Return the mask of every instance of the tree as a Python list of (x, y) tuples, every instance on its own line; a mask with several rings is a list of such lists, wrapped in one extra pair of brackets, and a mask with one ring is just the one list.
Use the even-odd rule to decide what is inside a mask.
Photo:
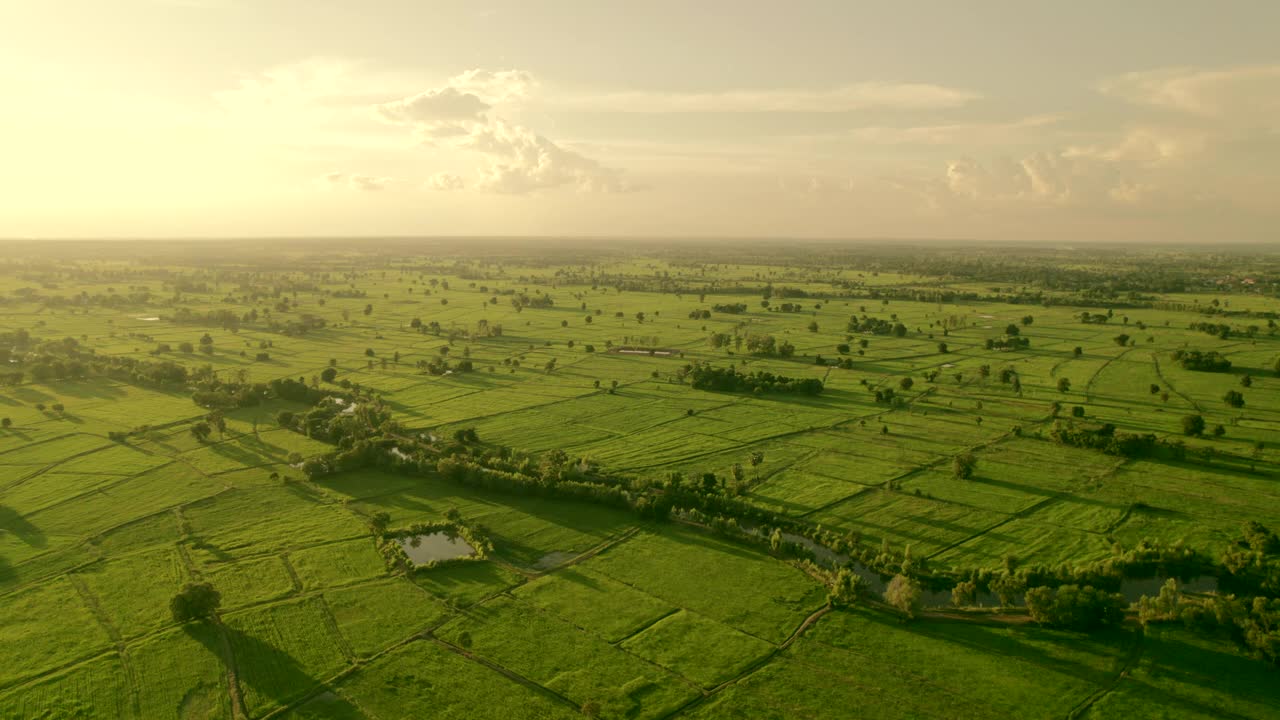
[(965, 607), (973, 605), (976, 601), (977, 587), (973, 581), (960, 581), (952, 590), (952, 603), (957, 607)]
[(834, 606), (841, 607), (850, 607), (854, 604), (863, 587), (863, 578), (848, 568), (841, 568), (834, 576), (827, 600)]
[(391, 518), (390, 514), (385, 511), (379, 511), (371, 516), (369, 523), (370, 528), (375, 535), (381, 535), (385, 533), (390, 524)]
[(190, 429), (191, 435), (198, 441), (203, 443), (207, 440), (212, 430), (209, 424), (203, 420), (192, 425)]
[(1228, 390), (1223, 397), (1224, 403), (1233, 408), (1242, 408), (1245, 404), (1244, 396), (1239, 391), (1233, 390)]
[(815, 319), (807, 324), (807, 328), (809, 332), (813, 332), (815, 333), (819, 331), (819, 326)]
[(12, 421), (10, 417), (5, 417), (0, 420), (0, 428), (9, 429), (12, 425)]
[(1034, 621), (1039, 623), (1079, 630), (1089, 630), (1099, 627), (1118, 624), (1123, 620), (1124, 611), (1128, 604), (1123, 595), (1099, 590), (1088, 585), (1080, 586), (1067, 584), (1057, 588), (1037, 587), (1028, 590), (1025, 597), (1028, 611)]
[(337, 369), (333, 367), (325, 367), (320, 374), (321, 380), (328, 383), (332, 383), (336, 379), (337, 373)]
[(1202, 435), (1206, 427), (1206, 423), (1202, 415), (1183, 415), (1182, 422), (1182, 430), (1184, 435), (1191, 436), (1198, 436)]
[(1113, 338), (1114, 342), (1119, 346), (1123, 347), (1128, 345), (1130, 339), (1129, 335), (1123, 333), (1118, 335)]
[(890, 581), (884, 593), (885, 601), (900, 611), (908, 618), (913, 618), (918, 610), (921, 596), (921, 587), (917, 582), (899, 573)]
[(1069, 391), (1071, 387), (1071, 381), (1067, 378), (1060, 378), (1057, 383), (1057, 387), (1058, 391), (1064, 393)]
[(900, 380), (899, 386), (903, 391), (910, 390), (914, 383), (913, 379), (909, 377), (905, 377)]
[(947, 354), (949, 351), (947, 342), (939, 342), (937, 345), (937, 349), (939, 353), (943, 354)]
[(962, 480), (971, 478), (977, 466), (977, 458), (970, 452), (964, 452), (954, 456), (952, 466), (954, 479)]
[(216, 410), (207, 415), (207, 421), (212, 428), (217, 430), (220, 438), (225, 434), (227, 425), (225, 418), (221, 411)]
[(1073, 356), (1078, 358), (1082, 356), (1083, 350), (1081, 346), (1077, 346), (1073, 348)]
[(1033, 324), (1034, 320), (1033, 316), (1028, 315), (1021, 318), (1021, 322), (1023, 326), (1028, 326)]
[(1006, 327), (1005, 334), (1009, 336), (1018, 336), (1020, 333), (1020, 328), (1015, 324), (1010, 323)]
[(759, 480), (759, 472), (758, 468), (764, 461), (764, 456), (762, 452), (754, 451), (749, 455), (749, 463), (755, 472), (755, 476), (757, 481)]
[(645, 319), (646, 315), (643, 311), (635, 313), (635, 318), (639, 324), (643, 324)]
[(170, 601), (170, 609), (174, 620), (181, 623), (191, 620), (202, 619), (213, 617), (220, 605), (221, 597), (219, 592), (208, 582), (186, 583), (182, 588)]

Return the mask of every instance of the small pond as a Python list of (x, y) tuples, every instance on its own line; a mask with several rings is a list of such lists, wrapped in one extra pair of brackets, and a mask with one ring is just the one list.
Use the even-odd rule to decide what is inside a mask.
[(443, 532), (433, 532), (414, 536), (402, 537), (397, 539), (408, 557), (416, 565), (426, 565), (434, 562), (469, 557), (475, 553), (475, 549), (460, 537)]

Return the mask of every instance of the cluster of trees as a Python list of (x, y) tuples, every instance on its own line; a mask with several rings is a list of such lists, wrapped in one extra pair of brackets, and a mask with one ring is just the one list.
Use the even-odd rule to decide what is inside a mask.
[(524, 293), (519, 293), (511, 298), (511, 303), (518, 311), (526, 307), (533, 308), (549, 308), (555, 305), (554, 299), (548, 294), (537, 294), (530, 296)]
[(1214, 323), (1203, 321), (1198, 321), (1190, 324), (1190, 329), (1212, 335), (1222, 339), (1227, 339), (1232, 333), (1232, 326), (1221, 323)]
[(763, 356), (773, 356), (783, 358), (789, 358), (794, 355), (795, 347), (788, 340), (777, 341), (773, 335), (749, 335), (746, 339), (746, 348), (751, 354)]
[(733, 303), (731, 304), (713, 304), (712, 309), (716, 312), (731, 314), (741, 314), (746, 312), (748, 307), (745, 303)]
[(851, 317), (846, 330), (851, 333), (869, 333), (875, 335), (892, 335), (898, 337), (904, 337), (907, 333), (907, 327), (900, 322), (872, 317), (865, 315)]
[(998, 338), (988, 338), (985, 342), (985, 348), (988, 350), (1014, 350), (1025, 349), (1030, 346), (1030, 339), (1016, 335), (1005, 335)]
[(733, 367), (717, 368), (705, 363), (701, 363), (687, 366), (684, 370), (685, 375), (694, 389), (720, 392), (751, 392), (755, 393), (774, 392), (816, 395), (823, 391), (824, 386), (821, 380), (814, 378), (795, 378), (778, 375), (765, 371), (742, 372)]
[(1178, 440), (1171, 441), (1162, 439), (1151, 433), (1130, 433), (1117, 431), (1114, 425), (1107, 423), (1095, 428), (1078, 426), (1070, 422), (1056, 421), (1050, 432), (1050, 438), (1061, 444), (1073, 447), (1096, 449), (1108, 454), (1129, 458), (1143, 458), (1161, 456), (1173, 459), (1185, 459), (1186, 449), (1182, 442)]
[(1121, 624), (1128, 603), (1122, 594), (1101, 590), (1088, 585), (1082, 586), (1068, 584), (1054, 588), (1043, 586), (1031, 588), (1025, 594), (1026, 606), (1032, 619), (1042, 624), (1084, 631)]
[(1136, 604), (1139, 622), (1145, 626), (1151, 624), (1181, 623), (1188, 628), (1206, 634), (1225, 634), (1256, 658), (1275, 665), (1280, 664), (1280, 598), (1255, 597), (1246, 600), (1232, 595), (1215, 595), (1200, 597), (1188, 597), (1182, 593), (1176, 580), (1169, 578), (1156, 597), (1142, 597)]
[(1232, 362), (1216, 351), (1185, 350), (1179, 349), (1172, 352), (1172, 357), (1183, 369), (1207, 372), (1228, 372), (1232, 366)]

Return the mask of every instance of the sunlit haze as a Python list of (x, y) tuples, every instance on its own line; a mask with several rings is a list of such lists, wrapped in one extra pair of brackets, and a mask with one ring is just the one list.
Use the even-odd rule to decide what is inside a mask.
[(410, 235), (886, 237), (1037, 241), (1252, 242), (1274, 240), (1280, 179), (1280, 2), (1202, 2), (473, 2), (261, 0), (5, 0), (0, 24), (0, 238)]

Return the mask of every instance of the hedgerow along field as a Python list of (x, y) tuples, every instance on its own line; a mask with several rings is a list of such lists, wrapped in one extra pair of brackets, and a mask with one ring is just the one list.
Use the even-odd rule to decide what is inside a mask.
[[(1275, 335), (1280, 258), (1255, 251), (1215, 253), (829, 245), (651, 245), (316, 241), (311, 243), (11, 245), (0, 270), (0, 717), (369, 718), (422, 717), (1274, 717), (1280, 698), (1274, 666), (1275, 528), (1280, 525), (1280, 339)], [(603, 504), (548, 491), (544, 480), (520, 490), (377, 462), (337, 468), (334, 438), (295, 420), (322, 405), (262, 389), (284, 380), (351, 404), (331, 409), (330, 429), (377, 424), (376, 448), (507, 462), (519, 478), (557, 476), (628, 500)], [(1197, 562), (1173, 608), (1140, 609), (1086, 632), (1036, 607), (1029, 590), (1152, 558), (1150, 575), (1123, 580), (1126, 601), (1157, 594), (1173, 557)], [(491, 541), (492, 551), (428, 566), (407, 566), (384, 551), (388, 533), (445, 522)], [(193, 582), (217, 590), (217, 609), (179, 622), (170, 601)], [(926, 586), (917, 604), (881, 597), (892, 575)], [(853, 592), (841, 592), (837, 568), (852, 556), (865, 578)], [(810, 557), (790, 539), (837, 538), (840, 547)], [(1211, 602), (1232, 622), (1176, 621)], [(645, 512), (644, 503), (685, 496), (703, 505)], [(976, 580), (975, 599), (953, 602), (948, 585)], [(1250, 609), (1214, 599), (1248, 595)]]

